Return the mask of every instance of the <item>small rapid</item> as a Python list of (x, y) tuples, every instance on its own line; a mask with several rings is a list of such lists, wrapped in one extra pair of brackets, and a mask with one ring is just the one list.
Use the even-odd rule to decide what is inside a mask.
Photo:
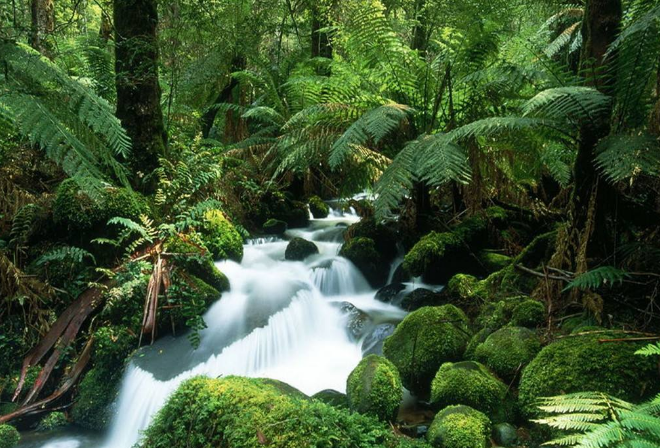
[[(353, 264), (338, 255), (345, 228), (359, 219), (354, 213), (345, 214), (333, 209), (328, 218), (312, 220), (308, 228), (288, 230), (286, 237), (301, 237), (316, 243), (320, 253), (301, 262), (284, 261), (284, 254), (288, 241), (275, 237), (256, 238), (246, 243), (242, 262), (223, 261), (216, 264), (229, 278), (231, 289), (205, 313), (206, 329), (202, 331), (200, 346), (194, 351), (185, 337), (166, 337), (139, 351), (126, 368), (116, 406), (115, 418), (103, 443), (89, 445), (74, 437), (50, 441), (42, 448), (83, 448), (101, 446), (105, 448), (130, 448), (138, 442), (140, 435), (176, 388), (185, 380), (198, 375), (213, 377), (236, 375), (271, 378), (283, 381), (310, 395), (325, 389), (345, 391), (346, 378), (363, 356), (363, 341), (378, 324), (399, 322), (405, 315), (398, 307), (375, 300), (375, 292)], [(362, 322), (358, 334), (348, 329), (355, 309), (369, 317), (366, 323)]]

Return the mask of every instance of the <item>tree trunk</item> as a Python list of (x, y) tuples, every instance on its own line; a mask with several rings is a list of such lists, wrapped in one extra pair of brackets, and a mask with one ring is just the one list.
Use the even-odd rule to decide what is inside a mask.
[[(233, 76), (230, 80), (228, 85), (223, 88), (216, 98), (213, 105), (225, 103), (231, 103), (238, 100), (240, 98), (234, 98), (234, 89), (238, 86), (238, 82)], [(218, 112), (217, 108), (211, 107), (202, 115), (200, 122), (201, 121), (202, 134), (204, 138), (208, 138), (210, 134)], [(230, 73), (245, 70), (247, 62), (245, 57), (241, 55), (233, 57)], [(227, 112), (227, 116), (231, 119), (231, 112)]]
[(113, 27), (111, 15), (112, 13), (112, 3), (109, 1), (104, 1), (100, 4), (102, 5), (101, 18), (101, 22), (99, 30), (99, 36), (104, 42), (108, 42), (111, 38), (113, 33)]
[(427, 49), (429, 37), (428, 20), (428, 13), (426, 10), (426, 0), (416, 0), (415, 5), (414, 18), (416, 22), (413, 29), (411, 47), (414, 50), (418, 50), (421, 54), (425, 54)]
[(321, 57), (332, 59), (332, 47), (330, 43), (328, 33), (322, 30), (328, 26), (327, 19), (318, 6), (313, 5), (311, 9), (312, 18), (311, 31), (311, 54), (312, 58)]
[(50, 59), (54, 58), (52, 45), (48, 38), (54, 31), (54, 0), (31, 0), (31, 26), (30, 45), (36, 50)]
[(116, 61), (117, 115), (132, 141), (131, 167), (134, 174), (134, 181), (136, 188), (150, 192), (154, 187), (144, 183), (144, 176), (150, 174), (158, 165), (158, 158), (164, 155), (167, 141), (160, 101), (161, 94), (158, 75), (158, 62), (159, 54), (157, 38), (158, 17), (156, 0), (114, 0), (115, 50)]

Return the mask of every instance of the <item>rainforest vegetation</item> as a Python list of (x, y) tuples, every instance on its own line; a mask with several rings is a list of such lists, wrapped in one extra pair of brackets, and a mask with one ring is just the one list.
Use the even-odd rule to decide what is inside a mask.
[[(91, 448), (78, 434), (111, 435), (112, 448), (385, 447), (470, 448), (538, 446), (660, 448), (660, 1), (645, 0), (0, 0), (0, 448), (55, 446)], [(146, 422), (128, 439), (117, 438), (127, 387), (141, 364), (153, 383), (174, 384), (154, 409), (131, 408), (130, 420)], [(309, 301), (251, 301), (233, 316), (227, 311), (240, 294), (278, 295), (278, 274), (313, 277)], [(176, 384), (146, 366), (169, 346), (158, 343), (181, 339), (193, 364)], [(234, 322), (237, 329), (225, 345), (244, 363), (270, 362), (271, 370), (224, 365), (219, 376), (191, 367), (227, 354), (206, 350)], [(281, 366), (347, 359), (358, 356), (334, 388), (302, 370), (283, 377)], [(309, 353), (303, 348), (341, 315), (343, 352)], [(319, 321), (305, 313), (313, 333), (291, 319), (278, 334), (278, 319), (313, 300), (333, 302)], [(332, 270), (343, 259), (339, 302), (328, 289)], [(269, 267), (245, 288), (244, 274)], [(48, 445), (66, 433), (69, 445)]]

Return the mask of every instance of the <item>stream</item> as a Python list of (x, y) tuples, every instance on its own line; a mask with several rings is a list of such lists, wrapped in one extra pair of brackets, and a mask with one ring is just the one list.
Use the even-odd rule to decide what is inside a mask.
[[(25, 433), (19, 448), (131, 448), (173, 391), (185, 380), (198, 375), (217, 377), (228, 375), (271, 378), (283, 381), (310, 395), (326, 389), (344, 392), (347, 377), (365, 353), (379, 352), (383, 337), (407, 314), (396, 306), (378, 301), (374, 291), (352, 263), (337, 255), (342, 244), (344, 228), (360, 219), (353, 213), (342, 213), (331, 209), (329, 218), (311, 220), (308, 228), (287, 230), (287, 237), (299, 236), (315, 242), (321, 252), (301, 262), (284, 261), (287, 241), (275, 237), (255, 239), (246, 243), (242, 262), (223, 261), (216, 264), (229, 278), (231, 290), (209, 308), (204, 317), (207, 327), (201, 334), (201, 344), (195, 351), (185, 336), (162, 338), (152, 345), (139, 350), (126, 368), (116, 406), (115, 418), (106, 434), (89, 433), (72, 427), (49, 433)], [(408, 284), (407, 291), (419, 285)], [(391, 271), (398, 265), (399, 260), (394, 262)]]

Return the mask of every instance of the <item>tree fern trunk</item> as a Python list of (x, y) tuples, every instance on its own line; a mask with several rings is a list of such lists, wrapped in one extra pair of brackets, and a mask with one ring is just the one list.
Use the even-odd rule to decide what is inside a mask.
[(156, 0), (114, 0), (115, 48), (116, 64), (117, 114), (132, 141), (131, 167), (134, 173), (134, 182), (136, 187), (143, 190), (151, 190), (150, 186), (141, 180), (158, 166), (158, 158), (164, 155), (167, 139), (160, 102), (161, 92), (158, 75), (158, 64), (159, 54), (157, 38), (158, 17)]
[(31, 26), (30, 45), (42, 54), (50, 59), (53, 57), (53, 50), (52, 45), (47, 38), (54, 32), (54, 5), (53, 0), (32, 0), (31, 5)]

